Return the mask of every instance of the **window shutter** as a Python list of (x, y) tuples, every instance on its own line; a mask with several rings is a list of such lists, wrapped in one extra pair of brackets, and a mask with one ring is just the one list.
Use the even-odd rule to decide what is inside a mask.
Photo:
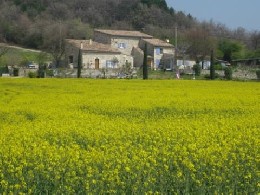
[(156, 66), (158, 67), (160, 64), (160, 59), (156, 59)]
[(159, 55), (160, 53), (160, 48), (156, 48), (156, 55)]

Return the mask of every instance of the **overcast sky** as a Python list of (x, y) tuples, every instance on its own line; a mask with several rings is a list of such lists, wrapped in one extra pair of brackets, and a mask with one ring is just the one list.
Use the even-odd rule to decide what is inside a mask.
[(234, 29), (238, 27), (242, 27), (249, 31), (254, 30), (260, 30), (260, 0), (166, 0), (169, 7), (173, 7), (177, 11), (182, 11), (187, 14), (189, 13), (200, 21), (204, 21), (204, 20), (208, 21), (212, 19), (215, 22), (219, 22), (223, 24), (232, 29)]

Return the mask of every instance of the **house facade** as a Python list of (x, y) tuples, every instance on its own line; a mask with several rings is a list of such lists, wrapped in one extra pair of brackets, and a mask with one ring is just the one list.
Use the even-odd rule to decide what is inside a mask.
[(113, 69), (119, 68), (127, 63), (129, 63), (133, 64), (133, 57), (128, 55), (123, 54), (118, 50), (111, 47), (111, 45), (99, 43), (91, 40), (75, 40), (67, 39), (66, 42), (67, 42), (66, 47), (66, 59), (71, 69), (72, 68), (77, 68), (78, 64), (78, 61), (79, 51), (81, 51), (82, 67), (84, 69), (96, 69), (96, 70), (104, 68), (109, 68)]
[(155, 38), (151, 39), (142, 39), (139, 46), (143, 51), (145, 48), (145, 44), (147, 45), (148, 61), (148, 65), (151, 66), (152, 69), (173, 69), (175, 57), (175, 49), (173, 45), (165, 41), (163, 41), (159, 39), (153, 39)]
[(155, 39), (150, 35), (137, 31), (113, 30), (106, 30), (94, 29), (94, 40), (75, 40), (67, 39), (66, 55), (66, 59), (68, 64), (71, 68), (76, 68), (78, 65), (78, 55), (80, 50), (82, 54), (82, 67), (86, 69), (116, 68), (120, 68), (124, 65), (129, 64), (133, 67), (139, 68), (143, 65), (144, 49), (144, 45), (147, 44), (148, 50), (148, 63), (152, 69), (161, 69), (162, 67), (165, 69), (173, 69), (175, 50), (174, 46), (165, 41)]
[(123, 54), (128, 55), (132, 55), (132, 52), (133, 48), (139, 47), (139, 44), (142, 39), (151, 39), (152, 37), (153, 36), (142, 33), (138, 31), (134, 31), (116, 30), (103, 30), (95, 29), (94, 34), (94, 39), (96, 42), (103, 43), (111, 45), (111, 47), (118, 50)]

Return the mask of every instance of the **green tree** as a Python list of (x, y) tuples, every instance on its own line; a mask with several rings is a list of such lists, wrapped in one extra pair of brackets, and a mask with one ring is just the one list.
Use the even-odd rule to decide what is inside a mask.
[(211, 58), (210, 73), (210, 79), (213, 80), (215, 79), (215, 70), (214, 63), (215, 65), (214, 56), (214, 52), (212, 49), (211, 54)]
[(147, 58), (147, 44), (145, 44), (144, 54), (143, 67), (143, 79), (146, 80), (148, 79), (148, 73)]
[(232, 80), (232, 74), (233, 72), (231, 67), (226, 67), (224, 70), (225, 79), (230, 80)]
[(77, 73), (77, 78), (80, 78), (81, 77), (82, 63), (82, 53), (80, 48), (78, 54), (78, 58)]
[(218, 45), (218, 48), (222, 55), (222, 59), (225, 61), (227, 61), (231, 63), (233, 58), (236, 54), (237, 58), (239, 55), (237, 55), (242, 49), (243, 48), (242, 44), (236, 41), (231, 40), (227, 39), (220, 41)]
[(141, 0), (141, 2), (148, 5), (149, 6), (154, 5), (159, 6), (157, 7), (167, 10), (165, 9), (169, 9), (168, 8), (167, 4), (165, 0)]

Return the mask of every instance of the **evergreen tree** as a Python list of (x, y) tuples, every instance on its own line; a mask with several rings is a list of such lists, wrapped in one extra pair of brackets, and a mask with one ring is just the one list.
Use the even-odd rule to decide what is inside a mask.
[(212, 49), (211, 54), (211, 58), (210, 73), (210, 79), (213, 80), (215, 79), (215, 74), (214, 59), (214, 52)]
[(77, 78), (80, 78), (81, 76), (82, 63), (81, 54), (81, 49), (79, 49), (78, 56), (78, 60), (77, 73)]
[(143, 67), (143, 79), (146, 80), (148, 79), (148, 74), (147, 59), (147, 44), (145, 44), (144, 54)]

